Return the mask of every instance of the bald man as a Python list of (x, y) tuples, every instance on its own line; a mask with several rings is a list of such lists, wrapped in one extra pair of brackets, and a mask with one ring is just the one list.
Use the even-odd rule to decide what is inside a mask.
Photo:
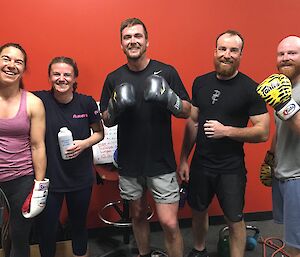
[[(300, 210), (300, 126), (300, 113), (299, 111), (290, 119), (285, 121), (280, 119), (275, 115), (276, 129), (276, 133), (272, 142), (271, 152), (275, 153), (276, 166), (274, 169), (274, 176), (272, 186), (273, 212), (274, 222), (284, 224), (285, 234), (285, 239), (290, 256), (296, 257), (300, 257), (300, 220), (299, 216)], [(300, 38), (296, 36), (290, 36), (283, 39), (279, 44), (277, 50), (277, 67), (279, 72), (287, 76), (292, 81), (292, 98), (300, 105)]]

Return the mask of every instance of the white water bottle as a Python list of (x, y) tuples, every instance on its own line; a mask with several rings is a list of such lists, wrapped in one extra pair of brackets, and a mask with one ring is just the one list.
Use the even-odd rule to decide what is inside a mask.
[(60, 148), (62, 159), (66, 160), (71, 159), (70, 157), (66, 155), (66, 149), (73, 145), (73, 139), (72, 132), (66, 127), (62, 127), (59, 132), (58, 135), (58, 140)]

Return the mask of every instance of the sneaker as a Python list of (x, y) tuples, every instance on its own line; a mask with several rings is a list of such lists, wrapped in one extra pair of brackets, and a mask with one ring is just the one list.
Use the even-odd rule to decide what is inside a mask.
[(188, 257), (209, 257), (207, 250), (205, 249), (201, 251), (199, 251), (193, 248), (189, 253), (187, 256)]
[(168, 257), (168, 255), (164, 252), (159, 250), (155, 250), (151, 252), (151, 257)]
[[(149, 255), (149, 257), (151, 256), (152, 257), (168, 257), (168, 256), (165, 252), (158, 250), (152, 250), (151, 253), (150, 252), (147, 256)], [(136, 256), (139, 257), (141, 257), (141, 255)]]

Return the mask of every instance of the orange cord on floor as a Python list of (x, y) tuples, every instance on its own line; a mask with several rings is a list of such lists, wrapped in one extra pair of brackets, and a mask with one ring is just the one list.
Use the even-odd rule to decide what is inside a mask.
[(267, 238), (265, 239), (262, 237), (260, 237), (259, 241), (262, 245), (263, 255), (263, 257), (267, 257), (267, 247), (271, 248), (271, 249), (275, 250), (270, 257), (274, 257), (277, 255), (275, 254), (281, 253), (281, 257), (292, 257), (284, 250), (285, 244), (280, 238), (272, 237)]

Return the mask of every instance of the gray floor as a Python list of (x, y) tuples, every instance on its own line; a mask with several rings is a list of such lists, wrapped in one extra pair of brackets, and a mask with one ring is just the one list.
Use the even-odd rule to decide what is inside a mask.
[[(120, 230), (120, 234), (115, 230), (112, 232), (107, 232), (94, 236), (89, 241), (89, 247), (90, 257), (136, 257), (137, 255), (133, 249), (135, 245), (133, 236), (130, 237), (130, 243), (127, 245), (123, 243), (123, 237)], [(260, 229), (260, 236), (267, 238), (271, 237), (282, 238), (282, 225), (274, 224), (272, 220), (268, 220), (266, 221), (255, 221), (247, 222), (247, 225), (253, 225)], [(217, 244), (219, 236), (219, 230), (224, 227), (224, 223), (223, 225), (211, 225), (209, 231), (207, 239), (207, 247), (210, 257), (217, 257)], [(193, 241), (190, 227), (181, 228), (185, 246), (185, 255), (193, 248)], [(164, 249), (163, 240), (163, 234), (158, 228), (157, 231), (151, 233), (151, 246), (155, 249)], [(262, 244), (257, 242), (257, 245), (253, 251), (245, 251), (245, 257), (253, 257), (264, 256), (262, 252)], [(266, 256), (270, 256), (275, 251), (270, 248), (268, 248)], [(285, 255), (277, 254), (274, 256), (283, 257)]]

